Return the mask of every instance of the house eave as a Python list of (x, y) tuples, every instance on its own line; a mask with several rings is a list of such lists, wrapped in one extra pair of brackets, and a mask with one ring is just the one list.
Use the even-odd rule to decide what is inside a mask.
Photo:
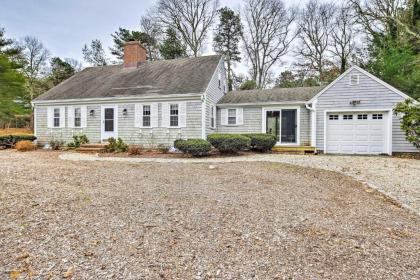
[(103, 103), (128, 102), (138, 102), (145, 101), (149, 102), (156, 101), (161, 102), (165, 101), (178, 100), (187, 100), (196, 99), (200, 100), (203, 93), (201, 92), (199, 93), (175, 94), (168, 95), (154, 96), (144, 96), (140, 97), (134, 96), (114, 97), (98, 98), (81, 98), (73, 99), (51, 100), (37, 100), (31, 101), (32, 105), (37, 105), (60, 104), (80, 104)]
[(281, 105), (303, 105), (307, 102), (305, 101), (284, 101), (282, 102), (259, 102), (239, 103), (221, 103), (216, 105), (219, 107), (229, 107), (248, 106), (262, 106)]

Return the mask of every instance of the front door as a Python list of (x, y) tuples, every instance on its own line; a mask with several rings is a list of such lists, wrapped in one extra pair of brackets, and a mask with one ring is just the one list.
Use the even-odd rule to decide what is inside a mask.
[(295, 109), (282, 109), (281, 112), (281, 143), (284, 144), (296, 144), (297, 142), (297, 110)]
[(106, 141), (109, 138), (114, 137), (112, 138), (117, 138), (117, 106), (103, 106), (102, 109), (102, 141)]

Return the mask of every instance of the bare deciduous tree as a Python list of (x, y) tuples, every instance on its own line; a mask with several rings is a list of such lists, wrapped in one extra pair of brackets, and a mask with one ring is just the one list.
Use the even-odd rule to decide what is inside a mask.
[(148, 52), (148, 58), (150, 61), (158, 59), (159, 55), (159, 51), (158, 44), (160, 38), (162, 34), (162, 28), (154, 16), (153, 17), (150, 13), (141, 17), (140, 22), (140, 29), (147, 37), (143, 44), (146, 48)]
[(401, 20), (401, 12), (408, 2), (404, 0), (349, 0), (349, 2), (357, 13), (359, 23), (373, 36), (379, 33), (388, 34), (392, 39), (396, 39), (398, 32), (398, 28), (403, 29), (408, 34), (416, 39), (420, 39), (420, 34), (414, 30), (407, 24)]
[(258, 88), (262, 88), (266, 86), (270, 75), (270, 69), (275, 64), (288, 52), (290, 46), (296, 35), (292, 28), (293, 23), (296, 17), (296, 11), (292, 9), (287, 9), (281, 0), (246, 0), (243, 12), (244, 16), (244, 31), (242, 36), (245, 49), (248, 58), (252, 65), (251, 72), (252, 79), (256, 82)]
[(48, 65), (47, 65), (50, 55), (50, 53), (38, 39), (34, 37), (27, 36), (23, 38), (20, 44), (22, 51), (22, 60), (23, 64), (22, 71), (26, 79), (27, 87), (28, 101), (32, 100), (40, 94), (39, 87), (36, 83), (38, 80), (46, 75), (48, 70)]
[(332, 47), (331, 51), (337, 59), (339, 63), (341, 73), (345, 72), (347, 68), (349, 60), (355, 48), (355, 37), (354, 22), (354, 18), (351, 11), (349, 7), (343, 4), (339, 9), (335, 17), (333, 30), (331, 34), (332, 40)]
[(156, 14), (161, 22), (168, 27), (170, 27), (178, 31), (182, 38), (183, 42), (187, 45), (194, 57), (198, 56), (201, 49), (206, 38), (206, 35), (212, 24), (217, 14), (218, 0), (159, 0), (156, 8), (157, 10)]
[(299, 21), (299, 41), (298, 54), (303, 61), (304, 62), (299, 64), (317, 73), (321, 84), (324, 80), (324, 71), (327, 65), (331, 64), (328, 58), (329, 49), (331, 45), (331, 34), (333, 30), (333, 23), (335, 11), (335, 6), (331, 3), (326, 2), (322, 3), (317, 0), (310, 0), (300, 12)]

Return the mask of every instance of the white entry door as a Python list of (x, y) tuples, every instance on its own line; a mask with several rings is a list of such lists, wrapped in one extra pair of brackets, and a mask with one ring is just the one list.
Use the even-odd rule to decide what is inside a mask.
[(327, 113), (326, 138), (326, 149), (327, 153), (352, 154), (382, 154), (387, 153), (387, 112), (345, 112), (341, 113)]
[(117, 138), (117, 134), (118, 112), (118, 106), (114, 105), (108, 105), (106, 106), (102, 106), (101, 119), (102, 122), (101, 127), (102, 127), (101, 136), (102, 141), (106, 141), (109, 138), (114, 137), (112, 138)]

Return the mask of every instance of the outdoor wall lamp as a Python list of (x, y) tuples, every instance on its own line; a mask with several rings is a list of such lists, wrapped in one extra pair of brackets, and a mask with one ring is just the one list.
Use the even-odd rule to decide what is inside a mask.
[(124, 110), (123, 108), (123, 114), (122, 112), (123, 116), (127, 116), (128, 112), (129, 111), (125, 108)]
[(91, 116), (94, 116), (95, 110), (91, 109), (89, 112), (90, 117)]

